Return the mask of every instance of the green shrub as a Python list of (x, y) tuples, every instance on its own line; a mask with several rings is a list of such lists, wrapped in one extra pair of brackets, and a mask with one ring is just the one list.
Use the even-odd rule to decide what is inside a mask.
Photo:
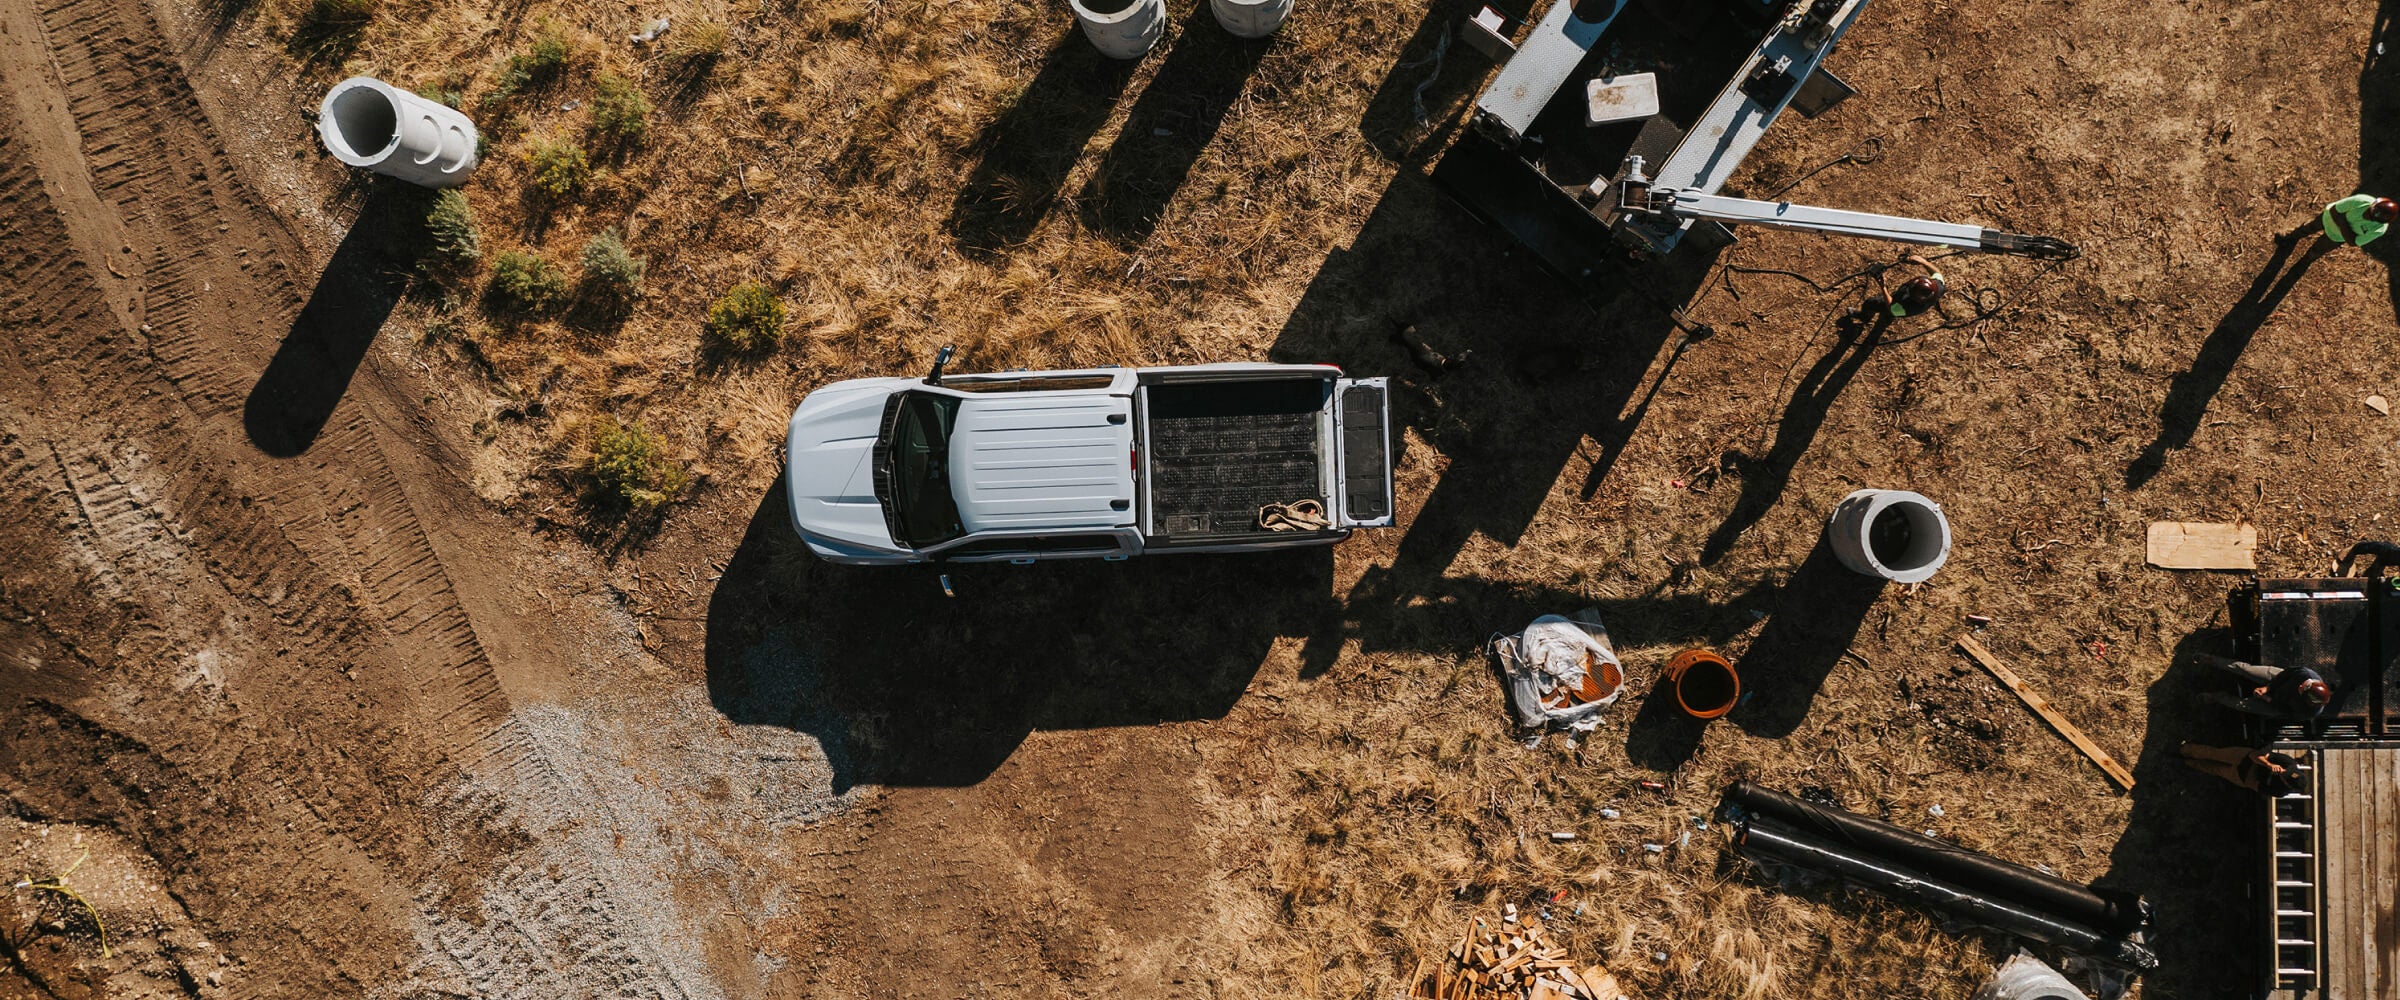
[(588, 181), (590, 174), (588, 158), (580, 146), (570, 140), (562, 139), (537, 140), (526, 156), (533, 173), (532, 184), (550, 198), (562, 198), (581, 190)]
[(555, 265), (534, 254), (517, 251), (504, 251), (494, 257), (488, 294), (500, 309), (528, 314), (539, 314), (551, 310), (564, 298), (567, 288), (563, 275)]
[(439, 191), (425, 221), (430, 244), (430, 258), (437, 266), (460, 271), (471, 269), (481, 260), (479, 238), (471, 205), (459, 190), (452, 188)]
[(628, 298), (639, 291), (646, 269), (646, 260), (630, 253), (615, 230), (610, 229), (592, 238), (585, 246), (581, 255), (582, 274), (585, 285), (592, 290), (620, 298)]
[(529, 50), (516, 57), (518, 63), (536, 83), (553, 78), (566, 68), (570, 53), (568, 43), (563, 31), (554, 25), (544, 26)]
[(553, 25), (544, 27), (528, 50), (512, 56), (502, 65), (494, 91), (482, 100), (487, 104), (497, 104), (509, 100), (529, 89), (552, 82), (567, 68), (571, 55), (567, 39), (562, 30)]
[(723, 349), (738, 353), (750, 353), (772, 346), (780, 339), (785, 319), (785, 307), (773, 290), (763, 283), (750, 282), (735, 286), (711, 306), (703, 333), (709, 342)]
[(596, 423), (592, 452), (585, 469), (600, 505), (611, 508), (639, 511), (651, 511), (675, 499), (689, 484), (689, 475), (666, 456), (654, 435), (638, 423), (620, 423), (612, 417), (603, 417)]
[(592, 105), (592, 126), (595, 131), (617, 142), (628, 144), (640, 143), (646, 135), (650, 105), (636, 85), (619, 75), (603, 73), (597, 80)]

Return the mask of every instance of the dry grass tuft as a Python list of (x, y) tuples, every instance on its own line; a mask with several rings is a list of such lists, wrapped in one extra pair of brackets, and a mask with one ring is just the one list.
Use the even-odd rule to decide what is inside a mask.
[[(1352, 541), (1336, 565), (1334, 610), (1307, 613), (1342, 649), (1330, 676), (1301, 673), (1297, 638), (1280, 635), (1259, 674), (1278, 700), (1244, 697), (1228, 727), (1272, 756), (1212, 793), (1227, 864), (1196, 946), (1217, 996), (1388, 996), (1413, 959), (1499, 901), (1550, 907), (1554, 929), (1648, 997), (1955, 996), (1993, 957), (1983, 940), (1944, 934), (1926, 917), (1817, 886), (1778, 890), (1721, 854), (1712, 791), (1739, 776), (1836, 790), (1850, 808), (1911, 821), (1938, 800), (1954, 818), (1939, 831), (1979, 848), (2097, 878), (2129, 810), (1938, 652), (1964, 611), (2018, 615), (2017, 648), (2068, 652), (2105, 633), (2130, 653), (2062, 666), (2053, 699), (2134, 747), (2141, 688), (2162, 673), (2179, 613), (2217, 599), (2196, 583), (2140, 584), (2110, 552), (2139, 506), (2108, 486), (2111, 440), (2149, 422), (2163, 371), (2189, 353), (2120, 333), (2119, 315), (2076, 311), (2153, 282), (2081, 262), (2034, 288), (2000, 322), (1883, 348), (1844, 398), (1872, 414), (1833, 413), (1788, 496), (1720, 562), (1698, 555), (1744, 487), (1792, 470), (1750, 460), (1803, 418), (1784, 397), (1823, 350), (1821, 314), (1842, 305), (1766, 277), (1729, 276), (1692, 295), (1721, 336), (1683, 356), (1644, 341), (1627, 308), (1597, 314), (1538, 281), (1446, 288), (1429, 276), (1529, 273), (1525, 257), (1426, 194), (1419, 171), (1483, 68), (1456, 45), (1436, 70), (1422, 2), (1361, 0), (1334, 16), (1297, 16), (1273, 41), (1167, 71), (1210, 27), (1179, 1), (1176, 36), (1148, 60), (1117, 66), (1095, 56), (1056, 3), (670, 0), (668, 35), (628, 42), (655, 13), (545, 2), (495, 15), (476, 5), (393, 1), (362, 28), (341, 69), (461, 94), (494, 146), (466, 193), (488, 252), (565, 259), (607, 231), (647, 264), (641, 295), (610, 315), (412, 317), (491, 394), (486, 449), (530, 497), (567, 491), (595, 421), (621, 413), (746, 508), (779, 473), (771, 459), (791, 405), (810, 388), (839, 378), (916, 372), (941, 344), (960, 346), (959, 370), (1277, 359), (1354, 361), (1404, 376), (1403, 508), (1458, 483), (1526, 481), (1521, 512), (1454, 506), (1393, 537)], [(1768, 737), (1717, 724), (1663, 797), (1633, 784), (1667, 772), (1626, 749), (1649, 664), (1702, 641), (1740, 660), (1762, 637), (1753, 619), (1808, 555), (1824, 511), (1810, 506), (1869, 475), (1957, 484), (1958, 567), (1933, 588), (1882, 595), (1855, 641), (1878, 669), (1842, 660), (1794, 730)], [(1581, 748), (1516, 746), (1471, 643), (1482, 632), (1597, 600), (1607, 607), (1638, 692)], [(1875, 130), (1952, 144), (2033, 133), (2010, 107), (1964, 115), (1917, 71), (1940, 42), (1895, 4), (1843, 56), (1904, 73), (1809, 131), (1777, 132), (1753, 159), (1760, 178), (1791, 179)], [(1918, 167), (1900, 158), (1810, 182), (1828, 204), (2043, 226), (2070, 203), (2018, 155), (1948, 155)], [(1416, 311), (1446, 316), (1430, 340), (1478, 349), (1481, 372), (1446, 380), (1407, 379), (1407, 357), (1362, 330)], [(579, 183), (553, 186), (538, 151), (606, 131), (602, 90), (647, 106), (640, 143), (587, 160)], [(1735, 249), (1738, 260), (1837, 275), (1883, 251), (1775, 235)], [(783, 310), (737, 364), (712, 363), (716, 305), (738, 286)], [(1440, 550), (1389, 592), (1362, 585), (1423, 550)], [(2243, 511), (2250, 490), (2212, 484), (2212, 510)], [(2311, 378), (2290, 371), (2249, 388), (2261, 401)], [(1961, 262), (1962, 279), (2000, 281), (2011, 265)], [(2150, 603), (2091, 602), (2094, 580)], [(2144, 316), (2180, 333), (2215, 317)], [(1977, 534), (1976, 522), (2025, 529), (2016, 539)], [(2165, 234), (2189, 219), (2128, 215)], [(2039, 48), (2048, 31), (1989, 31)]]

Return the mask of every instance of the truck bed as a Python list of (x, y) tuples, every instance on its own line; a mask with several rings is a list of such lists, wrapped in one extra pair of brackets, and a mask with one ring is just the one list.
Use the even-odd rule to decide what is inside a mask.
[(1151, 534), (1169, 540), (1261, 534), (1255, 522), (1260, 506), (1306, 499), (1324, 503), (1323, 471), (1327, 463), (1320, 421), (1333, 383), (1319, 377), (1156, 384), (1146, 387)]

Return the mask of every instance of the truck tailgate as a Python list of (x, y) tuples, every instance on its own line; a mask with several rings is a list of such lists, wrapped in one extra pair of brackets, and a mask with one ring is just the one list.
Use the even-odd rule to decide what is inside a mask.
[(1337, 380), (1335, 424), (1337, 444), (1338, 509), (1333, 512), (1335, 523), (1342, 527), (1385, 527), (1394, 523), (1392, 451), (1390, 445), (1388, 378), (1377, 378)]

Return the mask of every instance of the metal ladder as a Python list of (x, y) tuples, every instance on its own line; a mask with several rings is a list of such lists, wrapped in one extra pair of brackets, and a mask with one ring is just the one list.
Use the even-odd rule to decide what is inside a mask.
[(2319, 926), (2320, 876), (2316, 789), (2312, 753), (2298, 767), (2306, 782), (2305, 790), (2269, 800), (2272, 849), (2269, 875), (2274, 894), (2272, 899), (2275, 982), (2279, 990), (2306, 990), (2316, 988), (2320, 972)]

